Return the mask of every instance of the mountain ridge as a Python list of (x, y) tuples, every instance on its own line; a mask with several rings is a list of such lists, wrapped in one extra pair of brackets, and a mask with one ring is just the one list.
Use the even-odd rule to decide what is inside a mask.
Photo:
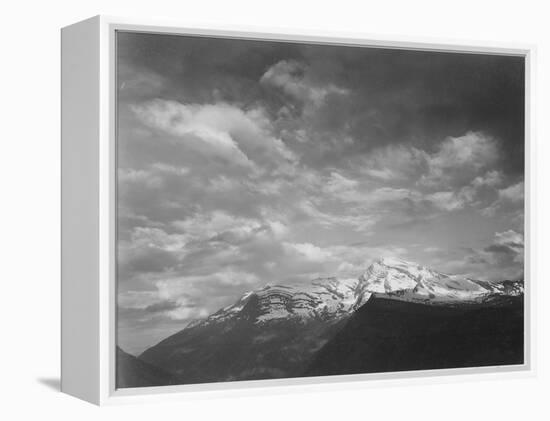
[(492, 294), (503, 295), (519, 295), (523, 293), (523, 281), (481, 281), (457, 275), (445, 274), (415, 263), (392, 257), (384, 257), (376, 260), (357, 278), (320, 277), (303, 284), (268, 284), (261, 288), (246, 292), (233, 304), (220, 309), (206, 318), (192, 321), (186, 327), (191, 328), (214, 322), (223, 322), (231, 318), (239, 316), (252, 297), (256, 296), (261, 307), (256, 322), (263, 322), (274, 319), (289, 318), (338, 318), (351, 314), (365, 303), (373, 293), (384, 294), (393, 299), (420, 302), (427, 304), (452, 304), (458, 302), (480, 302)]
[(222, 308), (206, 318), (193, 321), (187, 326), (192, 328), (214, 322), (223, 322), (229, 319), (240, 316), (254, 296), (257, 300), (259, 307), (255, 322), (260, 323), (275, 319), (288, 318), (306, 319), (310, 318), (335, 319), (344, 316), (358, 308), (368, 300), (370, 294), (365, 294), (358, 279), (338, 279), (334, 277), (328, 278), (316, 278), (308, 284), (292, 285), (269, 284), (259, 289), (246, 292), (233, 304)]

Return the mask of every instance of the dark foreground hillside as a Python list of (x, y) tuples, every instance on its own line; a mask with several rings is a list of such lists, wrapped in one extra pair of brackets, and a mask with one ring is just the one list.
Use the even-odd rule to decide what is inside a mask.
[(523, 297), (498, 297), (485, 304), (464, 304), (451, 307), (420, 304), (374, 296), (350, 318), (345, 326), (317, 353), (304, 375), (309, 376), (451, 368), (521, 364), (524, 360), (524, 345)]
[(139, 358), (172, 373), (179, 378), (181, 384), (245, 380), (269, 379), (299, 376), (310, 363), (312, 355), (326, 343), (339, 328), (340, 323), (328, 323), (318, 320), (314, 320), (304, 323), (294, 320), (274, 321), (260, 325), (253, 323), (246, 319), (240, 319), (226, 323), (209, 325), (186, 329), (170, 337), (141, 354)]
[(175, 378), (170, 374), (159, 368), (145, 362), (125, 352), (117, 346), (116, 363), (116, 388), (159, 386), (176, 384)]

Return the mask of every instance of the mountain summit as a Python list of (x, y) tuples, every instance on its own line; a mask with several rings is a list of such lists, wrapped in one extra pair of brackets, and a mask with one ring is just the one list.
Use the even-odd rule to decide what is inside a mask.
[(485, 299), (492, 295), (518, 295), (523, 294), (523, 281), (515, 281), (493, 282), (475, 280), (459, 275), (453, 275), (442, 273), (415, 263), (393, 258), (383, 258), (374, 262), (359, 279), (360, 283), (364, 283), (365, 292), (385, 294), (396, 299), (412, 301), (419, 301), (436, 304), (470, 301), (475, 302)]

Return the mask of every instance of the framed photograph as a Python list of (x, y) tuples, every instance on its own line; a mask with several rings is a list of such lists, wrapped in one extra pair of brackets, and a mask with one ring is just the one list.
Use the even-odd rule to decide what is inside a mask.
[(254, 33), (240, 30), (186, 28), (100, 16), (62, 29), (62, 391), (97, 404), (170, 395), (179, 399), (193, 392), (222, 393), (393, 379), (531, 371), (529, 213), (530, 47), (422, 43), (418, 41), (306, 34)]

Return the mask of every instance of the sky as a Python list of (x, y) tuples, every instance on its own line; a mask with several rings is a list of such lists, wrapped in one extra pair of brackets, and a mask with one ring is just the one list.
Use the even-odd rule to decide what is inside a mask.
[(290, 43), (121, 32), (117, 35), (117, 196), (117, 262), (118, 344), (127, 351), (136, 355), (190, 323), (236, 301), (245, 292), (270, 284), (295, 284), (326, 276), (356, 278), (377, 258), (391, 256), (413, 261), (440, 271), (491, 280), (523, 278), (524, 152), (524, 61), (521, 57)]

